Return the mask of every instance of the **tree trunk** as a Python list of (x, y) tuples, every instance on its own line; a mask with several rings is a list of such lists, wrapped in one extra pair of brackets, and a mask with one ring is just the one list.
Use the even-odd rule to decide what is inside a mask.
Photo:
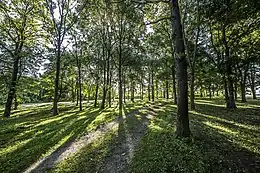
[(123, 94), (123, 98), (125, 104), (126, 102), (126, 92), (127, 94), (126, 90), (127, 90), (126, 86), (126, 82), (125, 73), (123, 76), (123, 82), (124, 80), (123, 85), (123, 91), (124, 89)]
[(172, 65), (172, 81), (173, 89), (172, 87), (173, 91), (173, 98), (174, 104), (177, 104), (177, 97), (176, 88), (175, 73), (175, 67), (176, 66)]
[(99, 87), (98, 81), (97, 79), (96, 83), (95, 96), (94, 107), (97, 107), (98, 91)]
[(169, 97), (169, 83), (167, 79), (166, 81), (166, 98), (168, 101)]
[(235, 102), (237, 99), (237, 82), (235, 82), (234, 85), (235, 86), (234, 90)]
[(131, 101), (134, 102), (134, 91), (135, 89), (133, 79), (131, 79)]
[(77, 59), (78, 73), (78, 77), (79, 91), (79, 101), (80, 111), (82, 111), (82, 89), (81, 74), (81, 64), (79, 60), (77, 54), (76, 57), (77, 55)]
[(18, 74), (19, 62), (19, 57), (15, 57), (14, 60), (13, 68), (12, 77), (11, 83), (9, 89), (7, 100), (5, 107), (4, 115), (2, 116), (6, 117), (10, 117), (12, 104), (16, 91), (17, 78)]
[(152, 101), (154, 102), (155, 95), (154, 92), (154, 73), (152, 69), (151, 79), (151, 83), (152, 95)]
[(229, 107), (229, 100), (228, 102), (229, 99), (228, 88), (226, 79), (225, 74), (222, 79), (223, 81), (224, 86), (223, 84), (224, 88), (224, 92), (226, 104), (226, 107)]
[(18, 108), (19, 103), (18, 102), (17, 93), (15, 93), (14, 100), (14, 110), (17, 110)]
[(194, 97), (195, 99), (194, 88), (194, 83), (195, 75), (193, 67), (191, 70), (191, 74), (190, 89), (190, 102), (191, 110), (195, 110), (195, 104)]
[(108, 95), (109, 107), (111, 107), (112, 91), (111, 92), (112, 88), (112, 70), (110, 70), (109, 84)]
[(235, 100), (234, 96), (234, 92), (233, 79), (232, 81), (231, 77), (232, 76), (228, 77), (228, 81), (229, 95), (229, 101), (228, 99), (229, 103), (227, 108), (236, 108)]
[(148, 99), (150, 102), (151, 99), (150, 92), (150, 88), (151, 82), (150, 84), (151, 80), (150, 77), (151, 79), (151, 74), (149, 72), (148, 85)]
[(78, 85), (78, 80), (77, 78), (76, 87), (76, 106), (78, 106), (79, 102), (79, 91), (78, 87), (79, 83)]
[(178, 0), (171, 0), (172, 27), (174, 35), (175, 47), (176, 55), (175, 59), (176, 69), (177, 81), (178, 91), (178, 95), (177, 108), (178, 106), (177, 115), (176, 132), (177, 136), (182, 137), (189, 137), (190, 135), (189, 121), (188, 110), (188, 92), (187, 71), (187, 62), (185, 54), (184, 40), (182, 30), (181, 20), (178, 2)]
[[(122, 81), (122, 39), (121, 34), (120, 32), (119, 47), (119, 54), (118, 59), (119, 57), (118, 63), (119, 61), (118, 70), (118, 88), (119, 92), (118, 90), (119, 94), (119, 116), (122, 116), (123, 100), (123, 96)], [(121, 31), (122, 33), (122, 21), (120, 24)]]
[(59, 36), (58, 42), (58, 46), (56, 60), (56, 71), (55, 80), (54, 85), (55, 83), (54, 93), (53, 108), (53, 115), (58, 115), (59, 111), (58, 113), (58, 101), (59, 97), (58, 99), (59, 83), (60, 71), (60, 67), (61, 61), (60, 63), (61, 55), (61, 40), (59, 39), (61, 39)]
[(242, 99), (241, 101), (243, 102), (247, 102), (246, 99), (246, 82), (247, 78), (246, 75), (247, 77), (247, 72), (248, 68), (247, 67), (244, 71), (244, 72), (243, 74), (241, 69), (240, 72), (241, 79), (240, 81), (241, 93), (241, 98), (242, 96), (241, 100)]
[(143, 100), (143, 88), (144, 84), (143, 86), (143, 80), (141, 76), (141, 100)]
[(255, 67), (253, 66), (250, 71), (250, 75), (251, 79), (250, 85), (253, 98), (253, 99), (257, 99), (256, 95), (255, 86)]
[(209, 92), (209, 96), (211, 100), (212, 97), (211, 84), (209, 84), (208, 90)]
[[(106, 66), (107, 68), (106, 63), (107, 63), (105, 60), (103, 71), (103, 93), (102, 100), (100, 108), (103, 109), (105, 108), (106, 95), (107, 91), (107, 84), (106, 80), (107, 82), (106, 77)], [(105, 48), (103, 48), (103, 55), (105, 58)]]

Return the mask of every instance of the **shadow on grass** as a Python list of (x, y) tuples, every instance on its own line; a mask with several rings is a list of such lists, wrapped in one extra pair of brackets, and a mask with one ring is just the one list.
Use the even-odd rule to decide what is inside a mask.
[(129, 161), (133, 155), (133, 149), (137, 141), (142, 135), (146, 126), (144, 123), (145, 120), (141, 116), (139, 117), (140, 112), (137, 110), (144, 106), (142, 102), (137, 102), (133, 104), (132, 103), (125, 106), (123, 111), (123, 115), (117, 119), (118, 124), (115, 128), (110, 131), (107, 131), (104, 136), (98, 139), (89, 145), (83, 148), (77, 153), (63, 162), (59, 164), (51, 171), (56, 172), (104, 172), (108, 173), (111, 172), (115, 173), (120, 172), (125, 172), (127, 168)]
[(60, 114), (56, 116), (52, 116), (49, 109), (34, 109), (29, 113), (25, 111), (23, 116), (23, 113), (16, 117), (15, 115), (8, 119), (4, 118), (1, 119), (0, 136), (0, 144), (1, 148), (0, 153), (0, 172), (21, 172), (40, 158), (45, 155), (51, 154), (60, 148), (66, 149), (70, 144), (73, 141), (86, 133), (90, 122), (91, 124), (102, 111), (96, 108), (88, 108), (81, 112), (76, 108), (72, 106), (62, 106), (59, 110)]
[(174, 132), (175, 131), (176, 115), (176, 107), (168, 105), (164, 111), (159, 112), (155, 119), (150, 123), (147, 135), (143, 138), (139, 149), (134, 156), (131, 166), (131, 172), (149, 173), (170, 172), (205, 172), (203, 173), (214, 172), (218, 173), (221, 172), (251, 172), (253, 173), (260, 172), (260, 150), (259, 146), (260, 140), (260, 128), (259, 123), (257, 124), (260, 112), (256, 112), (248, 108), (240, 108), (232, 111), (222, 108), (218, 105), (214, 106), (222, 101), (217, 103), (213, 101), (209, 103), (206, 99), (205, 104), (200, 101), (197, 105), (197, 112), (190, 112), (191, 126), (191, 130), (193, 134), (192, 141), (188, 141), (184, 139), (176, 139)]

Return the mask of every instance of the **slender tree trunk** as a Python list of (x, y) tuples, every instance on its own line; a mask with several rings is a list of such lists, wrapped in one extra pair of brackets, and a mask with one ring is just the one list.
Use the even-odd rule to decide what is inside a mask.
[(246, 102), (246, 89), (245, 84), (246, 80), (246, 76), (243, 76), (242, 70), (240, 70), (240, 74), (241, 78), (240, 83), (241, 93), (241, 97), (242, 101), (241, 99), (242, 102)]
[(240, 82), (241, 92), (242, 102), (246, 102), (246, 87), (247, 73), (248, 69), (247, 67), (244, 71), (244, 72), (243, 74), (241, 69), (240, 72), (241, 79)]
[(189, 137), (190, 135), (189, 121), (188, 110), (188, 97), (187, 66), (187, 62), (185, 54), (184, 40), (182, 30), (181, 20), (178, 2), (178, 0), (171, 0), (172, 27), (174, 35), (175, 47), (176, 55), (175, 60), (176, 68), (178, 92), (178, 96), (177, 107), (178, 107), (177, 114), (176, 132), (177, 136), (182, 137)]
[(110, 70), (109, 84), (109, 90), (108, 95), (109, 107), (111, 107), (111, 103), (112, 95), (111, 97), (112, 91), (111, 92), (112, 88), (112, 70)]
[(73, 78), (72, 81), (72, 85), (71, 90), (72, 88), (71, 92), (72, 96), (72, 101), (74, 104), (75, 100), (75, 92), (74, 83), (75, 85)]
[(211, 83), (210, 83), (208, 88), (210, 100), (212, 97), (212, 92), (211, 89), (212, 91), (211, 84)]
[[(103, 70), (103, 93), (102, 100), (100, 108), (103, 109), (105, 108), (106, 95), (107, 91), (107, 87), (106, 72), (106, 66), (107, 68), (106, 63), (108, 62), (105, 62)], [(103, 48), (103, 55), (105, 58), (105, 50), (104, 49), (106, 48)]]
[(175, 67), (176, 66), (172, 65), (172, 81), (173, 89), (172, 87), (173, 91), (173, 98), (174, 104), (177, 104), (177, 95), (176, 88), (175, 73)]
[(58, 101), (59, 97), (58, 99), (59, 83), (60, 71), (60, 67), (61, 61), (60, 63), (61, 55), (61, 37), (60, 39), (61, 35), (58, 39), (58, 46), (57, 50), (56, 63), (56, 71), (55, 80), (54, 85), (55, 83), (54, 93), (53, 108), (53, 115), (58, 115), (59, 111), (58, 113)]
[(235, 102), (237, 99), (237, 82), (235, 82), (234, 85), (234, 90)]
[(144, 88), (143, 82), (143, 78), (141, 76), (141, 100), (143, 100), (143, 86)]
[(95, 94), (94, 107), (97, 107), (98, 91), (99, 87), (98, 80), (96, 82)]
[(222, 40), (224, 44), (225, 50), (225, 54), (227, 69), (226, 69), (228, 85), (228, 91), (229, 89), (228, 95), (229, 93), (227, 108), (236, 108), (236, 105), (234, 95), (234, 83), (232, 75), (232, 63), (233, 65), (232, 57), (230, 57), (230, 50), (228, 44), (228, 42), (226, 38), (226, 25), (224, 21), (222, 28)]
[(14, 100), (14, 110), (17, 110), (18, 108), (19, 103), (18, 102), (17, 93), (15, 93)]
[(257, 99), (256, 95), (255, 86), (255, 67), (253, 66), (250, 71), (250, 76), (251, 80), (250, 85), (253, 98), (253, 99)]
[(77, 59), (78, 73), (78, 78), (79, 92), (79, 101), (80, 111), (82, 111), (82, 89), (81, 74), (81, 64), (79, 60), (77, 54), (76, 57), (77, 55)]
[(124, 91), (123, 92), (123, 98), (125, 104), (126, 102), (126, 90), (127, 90), (126, 86), (126, 82), (125, 73), (123, 76), (124, 79), (122, 80), (124, 81), (123, 84)]
[[(119, 46), (119, 58), (118, 63), (119, 61), (118, 70), (118, 85), (119, 89), (118, 87), (119, 93), (119, 115), (122, 116), (123, 100), (123, 96), (122, 81), (122, 57), (123, 59), (122, 54), (122, 39), (121, 35), (122, 33), (120, 33)], [(121, 32), (122, 32), (122, 21), (120, 22), (121, 26), (120, 24)]]
[(166, 81), (166, 98), (168, 101), (169, 97), (169, 83), (167, 79)]
[(163, 97), (165, 100), (166, 96), (166, 87), (164, 83), (163, 84)]
[(190, 98), (190, 102), (191, 110), (195, 110), (195, 104), (194, 97), (195, 99), (194, 86), (195, 86), (194, 83), (195, 77), (194, 68), (191, 68), (191, 74), (190, 89), (190, 95), (191, 93)]
[(76, 106), (78, 106), (79, 102), (79, 88), (78, 90), (79, 87), (78, 80), (77, 78), (76, 87)]
[(130, 81), (131, 85), (131, 101), (134, 102), (134, 91), (135, 89), (133, 79), (131, 77), (131, 83)]
[(159, 91), (158, 84), (158, 80), (156, 80), (156, 99), (158, 100), (159, 96), (159, 92), (158, 89)]
[(148, 100), (151, 101), (150, 90), (151, 81), (150, 77), (151, 79), (151, 74), (149, 72), (148, 85)]
[(151, 74), (152, 72), (151, 77), (151, 83), (152, 97), (152, 101), (154, 102), (155, 95), (154, 92), (154, 73), (152, 69), (152, 71)]

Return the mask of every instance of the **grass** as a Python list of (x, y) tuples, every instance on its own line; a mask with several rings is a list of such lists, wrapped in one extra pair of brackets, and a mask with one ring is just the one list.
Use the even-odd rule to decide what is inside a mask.
[[(129, 164), (127, 168), (128, 172), (140, 173), (199, 172), (203, 173), (214, 172), (218, 173), (233, 172), (260, 172), (260, 102), (251, 100), (246, 103), (237, 102), (238, 109), (233, 110), (229, 110), (224, 107), (225, 103), (222, 99), (214, 99), (199, 98), (196, 102), (196, 111), (190, 111), (190, 126), (192, 133), (191, 140), (176, 138), (175, 133), (176, 114), (177, 108), (172, 103), (163, 101), (158, 101), (154, 103), (138, 102), (124, 106), (123, 116), (124, 120), (119, 122), (119, 126), (113, 129), (104, 136), (99, 138), (48, 171), (49, 172), (102, 172), (105, 168), (106, 162), (113, 164), (113, 159), (110, 158), (111, 154), (118, 151), (118, 148), (122, 147), (122, 143), (131, 143), (140, 138), (139, 144), (134, 153), (122, 153), (127, 155), (125, 162)], [(117, 108), (108, 108), (102, 111), (87, 105), (83, 112), (78, 112), (75, 106), (61, 105), (60, 114), (57, 116), (52, 116), (50, 112), (50, 105), (39, 105), (41, 106), (24, 108), (14, 112), (9, 119), (1, 118), (0, 135), (0, 172), (20, 172), (24, 170), (38, 159), (43, 157), (51, 153), (69, 141), (77, 139), (87, 132), (96, 130), (100, 125), (118, 118)], [(131, 146), (130, 144), (127, 149), (130, 150)], [(139, 109), (146, 106), (146, 109)]]
[(234, 110), (228, 110), (224, 108), (224, 101), (219, 99), (205, 99), (197, 101), (196, 107), (196, 111), (190, 111), (190, 123), (192, 134), (192, 140), (179, 139), (174, 135), (176, 119), (175, 119), (177, 108), (172, 105), (167, 105), (165, 109), (159, 111), (157, 117), (150, 122), (148, 132), (144, 137), (131, 163), (131, 172), (139, 173), (178, 172), (199, 172), (203, 173), (212, 172), (260, 172), (260, 149), (259, 145), (260, 141), (260, 111), (259, 102), (253, 101), (246, 103), (238, 103), (238, 109)]
[[(45, 105), (27, 107), (23, 107), (18, 110), (13, 112), (10, 118), (5, 118), (1, 117), (0, 122), (0, 172), (20, 172), (24, 170), (39, 159), (51, 153), (68, 142), (76, 139), (88, 132), (97, 128), (102, 124), (113, 120), (118, 117), (118, 111), (116, 107), (108, 108), (104, 110), (92, 107), (89, 105), (84, 105), (84, 109), (81, 113), (74, 105), (60, 105), (60, 114), (56, 116), (51, 115), (51, 104), (47, 104)], [(144, 102), (136, 102), (138, 103), (126, 105), (130, 109), (136, 109), (141, 106)]]

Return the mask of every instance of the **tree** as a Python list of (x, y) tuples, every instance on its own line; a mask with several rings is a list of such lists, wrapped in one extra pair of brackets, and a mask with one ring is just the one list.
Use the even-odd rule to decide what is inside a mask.
[(77, 7), (77, 2), (68, 0), (57, 0), (57, 2), (46, 0), (47, 8), (49, 12), (51, 19), (51, 23), (49, 24), (52, 28), (51, 32), (53, 37), (53, 43), (55, 48), (56, 62), (56, 68), (55, 83), (54, 81), (55, 86), (54, 90), (53, 111), (53, 115), (57, 115), (58, 113), (58, 95), (59, 87), (60, 73), (62, 45), (64, 41), (64, 39), (67, 33), (73, 26), (77, 20), (76, 14), (72, 12), (75, 11), (76, 5)]
[(172, 28), (174, 32), (174, 42), (176, 54), (175, 58), (176, 68), (177, 80), (178, 84), (177, 85), (178, 95), (177, 108), (178, 106), (177, 119), (177, 125), (176, 132), (177, 136), (184, 137), (189, 137), (190, 135), (189, 121), (188, 110), (188, 92), (187, 71), (187, 63), (185, 51), (183, 32), (181, 21), (179, 6), (178, 0), (171, 0), (171, 12)]
[(18, 80), (19, 67), (19, 63), (21, 62), (23, 58), (27, 56), (29, 52), (25, 51), (26, 47), (33, 46), (37, 42), (39, 34), (38, 33), (40, 30), (37, 25), (37, 21), (39, 24), (39, 15), (37, 12), (41, 6), (42, 2), (38, 1), (31, 0), (29, 1), (16, 1), (12, 3), (8, 3), (4, 1), (1, 5), (1, 16), (2, 14), (1, 21), (0, 31), (1, 33), (0, 38), (0, 42), (1, 52), (7, 53), (9, 58), (11, 59), (12, 69), (11, 81), (9, 86), (9, 90), (5, 106), (4, 117), (10, 117), (11, 112), (11, 108), (13, 100), (16, 94), (16, 88)]

